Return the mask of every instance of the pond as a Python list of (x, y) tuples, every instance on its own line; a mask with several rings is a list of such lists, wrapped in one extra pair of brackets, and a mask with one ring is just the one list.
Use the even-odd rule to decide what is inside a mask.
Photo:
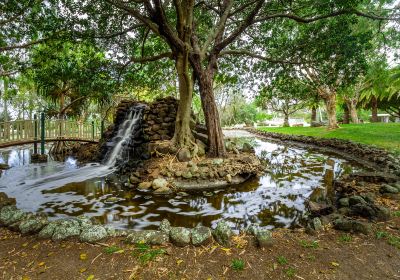
[(301, 148), (252, 137), (251, 141), (255, 144), (256, 154), (265, 162), (266, 172), (261, 178), (254, 179), (230, 189), (203, 193), (194, 193), (187, 196), (172, 195), (168, 196), (155, 196), (133, 190), (128, 190), (107, 180), (107, 176), (111, 171), (105, 167), (97, 165), (78, 166), (77, 161), (69, 157), (64, 163), (51, 160), (44, 164), (30, 164), (31, 147), (27, 146), (0, 150), (0, 163), (8, 163), (12, 168), (2, 172), (0, 179), (0, 192), (4, 192), (17, 199), (17, 207), (26, 211), (47, 213), (50, 219), (82, 215), (94, 216), (100, 223), (123, 229), (156, 229), (163, 218), (167, 218), (174, 226), (194, 227), (198, 224), (214, 227), (219, 220), (224, 219), (236, 230), (242, 229), (253, 223), (258, 223), (265, 228), (286, 227), (294, 227), (301, 223), (306, 201), (311, 197), (318, 198), (332, 195), (332, 183), (335, 178), (344, 173), (362, 170), (362, 167), (353, 162), (349, 162), (337, 156), (305, 148)]

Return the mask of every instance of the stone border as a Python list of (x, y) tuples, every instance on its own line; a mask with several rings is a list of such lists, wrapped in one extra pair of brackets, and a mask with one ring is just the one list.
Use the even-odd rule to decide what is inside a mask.
[(398, 157), (385, 150), (372, 146), (341, 139), (333, 138), (320, 138), (309, 136), (284, 134), (280, 133), (266, 132), (251, 128), (248, 128), (243, 130), (245, 130), (258, 136), (271, 140), (288, 142), (299, 145), (305, 145), (311, 147), (320, 149), (324, 151), (335, 153), (351, 161), (356, 161), (367, 167), (377, 170), (395, 175), (400, 177), (400, 157)]
[[(123, 237), (125, 242), (132, 244), (143, 243), (151, 245), (165, 245), (169, 243), (182, 247), (190, 245), (197, 246), (207, 245), (214, 240), (223, 246), (229, 247), (233, 236), (233, 232), (228, 224), (223, 220), (219, 222), (214, 230), (208, 227), (200, 226), (191, 229), (182, 227), (172, 227), (169, 221), (165, 219), (161, 222), (158, 230), (143, 230), (139, 231), (129, 230), (118, 230), (107, 226), (95, 224), (90, 218), (85, 216), (49, 221), (46, 215), (29, 213), (22, 211), (15, 206), (16, 202), (15, 198), (10, 198), (4, 193), (0, 192), (0, 227), (6, 227), (11, 230), (26, 235), (35, 235), (39, 238), (44, 239), (50, 239), (54, 241), (60, 241), (68, 239), (77, 239), (82, 242), (94, 243), (108, 238), (117, 237)], [(256, 244), (260, 247), (266, 247), (272, 245), (272, 235), (270, 231), (260, 228), (256, 225), (253, 225), (246, 231), (255, 237)]]

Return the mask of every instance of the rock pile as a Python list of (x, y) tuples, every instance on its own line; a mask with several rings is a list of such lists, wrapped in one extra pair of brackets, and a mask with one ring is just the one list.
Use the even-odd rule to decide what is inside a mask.
[[(163, 245), (170, 242), (175, 245), (181, 247), (189, 245), (200, 246), (209, 244), (215, 240), (223, 246), (230, 246), (233, 233), (228, 223), (223, 220), (219, 222), (214, 230), (208, 227), (199, 225), (195, 228), (173, 227), (168, 220), (164, 219), (160, 224), (158, 230), (144, 230), (140, 231), (126, 230), (118, 230), (101, 225), (95, 224), (90, 218), (85, 216), (49, 221), (45, 215), (29, 213), (22, 211), (15, 206), (15, 199), (10, 198), (4, 193), (0, 193), (0, 226), (7, 227), (12, 230), (20, 232), (23, 234), (36, 234), (40, 238), (58, 241), (69, 239), (76, 239), (83, 242), (95, 243), (109, 237), (125, 237), (124, 241), (132, 244), (145, 243), (152, 245)], [(256, 230), (250, 232), (255, 236), (256, 244), (262, 247), (271, 246), (272, 238), (270, 231), (262, 230), (255, 226)]]

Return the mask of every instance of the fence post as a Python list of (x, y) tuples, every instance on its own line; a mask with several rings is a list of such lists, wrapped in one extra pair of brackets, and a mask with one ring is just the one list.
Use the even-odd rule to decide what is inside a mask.
[(37, 114), (34, 114), (34, 154), (37, 154), (37, 148), (38, 132), (38, 127), (37, 118)]
[(43, 111), (41, 114), (41, 154), (43, 155), (45, 152), (45, 115)]
[(92, 140), (96, 139), (95, 138), (95, 123), (96, 122), (92, 121)]

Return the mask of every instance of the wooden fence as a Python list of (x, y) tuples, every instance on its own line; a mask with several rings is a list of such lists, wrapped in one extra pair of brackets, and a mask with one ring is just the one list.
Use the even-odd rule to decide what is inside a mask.
[[(62, 120), (56, 119), (58, 120), (44, 120), (44, 137), (45, 141), (76, 141), (97, 142), (101, 137), (101, 127), (94, 122), (88, 122), (80, 123), (76, 121)], [(0, 123), (0, 147), (9, 146), (27, 143), (31, 143), (37, 141), (38, 143), (41, 139), (42, 129), (41, 122), (38, 118), (37, 120), (20, 120)]]

